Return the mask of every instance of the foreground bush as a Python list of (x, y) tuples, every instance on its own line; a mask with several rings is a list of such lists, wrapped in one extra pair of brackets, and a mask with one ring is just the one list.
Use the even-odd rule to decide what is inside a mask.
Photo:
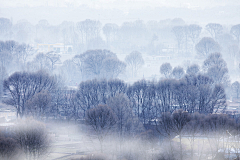
[(32, 119), (27, 119), (23, 121), (22, 121), (16, 125), (14, 132), (15, 136), (14, 137), (17, 142), (22, 150), (26, 156), (26, 159), (33, 160), (38, 159), (46, 153), (48, 153), (47, 152), (49, 148), (49, 141), (46, 130), (45, 126), (43, 123), (36, 121)]

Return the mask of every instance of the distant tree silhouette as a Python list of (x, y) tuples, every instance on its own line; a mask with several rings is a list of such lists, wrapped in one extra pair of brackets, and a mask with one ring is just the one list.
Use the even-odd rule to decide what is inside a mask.
[(170, 63), (163, 63), (160, 67), (160, 73), (164, 75), (166, 77), (164, 78), (169, 78), (172, 72), (172, 67)]
[(233, 97), (239, 98), (240, 92), (240, 83), (238, 81), (234, 81), (236, 82), (232, 83), (231, 88)]
[(110, 131), (117, 122), (117, 118), (115, 114), (112, 110), (112, 109), (105, 105), (100, 105), (87, 111), (86, 122), (87, 124), (91, 126), (96, 133), (101, 146), (101, 152), (103, 152), (103, 142), (106, 137), (109, 133)]
[(132, 76), (135, 77), (137, 73), (137, 72), (141, 66), (142, 67), (144, 65), (144, 61), (142, 57), (142, 54), (141, 53), (137, 51), (134, 51), (132, 52), (128, 55), (125, 57), (125, 61), (130, 68), (131, 68)]
[(179, 79), (183, 77), (184, 73), (184, 71), (182, 67), (178, 66), (179, 67), (174, 67), (172, 72), (172, 76), (176, 79)]
[(216, 42), (211, 38), (208, 37), (204, 37), (196, 44), (195, 48), (197, 52), (198, 56), (205, 58), (211, 54), (211, 53), (218, 52), (220, 51), (220, 47), (218, 43)]
[(221, 24), (215, 23), (208, 23), (205, 27), (206, 29), (210, 34), (212, 38), (216, 40), (221, 33), (222, 35), (223, 30), (223, 26)]
[(230, 32), (237, 40), (238, 44), (240, 43), (240, 24), (238, 24), (233, 26), (232, 25)]

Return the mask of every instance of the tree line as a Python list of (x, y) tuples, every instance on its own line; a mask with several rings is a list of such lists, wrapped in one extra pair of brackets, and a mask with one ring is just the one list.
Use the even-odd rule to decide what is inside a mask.
[[(11, 95), (15, 95), (5, 102), (16, 107), (17, 112), (20, 117), (25, 117), (30, 116), (37, 119), (46, 121), (52, 119), (60, 120), (64, 117), (66, 121), (83, 119), (95, 132), (101, 145), (101, 152), (107, 152), (104, 146), (104, 142), (110, 134), (116, 134), (120, 140), (116, 147), (120, 147), (118, 154), (122, 154), (123, 150), (121, 149), (125, 144), (126, 138), (140, 138), (149, 150), (156, 144), (159, 140), (163, 142), (164, 146), (159, 147), (167, 151), (163, 153), (159, 151), (154, 154), (150, 154), (143, 150), (144, 157), (172, 159), (189, 159), (197, 157), (203, 158), (221, 156), (219, 152), (227, 153), (234, 149), (236, 155), (238, 152), (238, 119), (232, 119), (227, 114), (223, 114), (226, 106), (226, 97), (223, 86), (214, 83), (207, 75), (186, 75), (181, 79), (164, 79), (156, 82), (152, 81), (141, 80), (131, 85), (127, 84), (122, 81), (117, 79), (111, 80), (97, 80), (97, 79), (81, 82), (77, 90), (71, 90), (60, 88), (57, 84), (56, 77), (52, 77), (43, 72), (33, 73), (22, 73), (18, 72), (9, 77), (4, 83)], [(31, 151), (29, 146), (26, 149), (26, 155), (31, 157), (39, 154), (36, 149)], [(29, 142), (17, 142), (22, 145), (23, 149)], [(47, 145), (41, 149), (47, 149)], [(17, 85), (11, 81), (18, 82)], [(1, 143), (5, 143), (5, 138)], [(190, 146), (190, 150), (185, 149)], [(20, 135), (26, 135), (20, 132)], [(179, 143), (175, 142), (179, 140)]]
[[(240, 29), (240, 25), (237, 24), (230, 26), (230, 30), (227, 30), (224, 25), (216, 23), (209, 23), (204, 26), (196, 24), (187, 24), (183, 19), (179, 18), (145, 22), (141, 20), (130, 22), (125, 22), (120, 25), (113, 23), (102, 24), (100, 21), (87, 19), (76, 23), (69, 21), (65, 21), (58, 25), (53, 26), (45, 19), (40, 20), (36, 25), (34, 25), (25, 20), (21, 20), (14, 24), (12, 23), (10, 19), (5, 18), (1, 18), (0, 29), (1, 29), (0, 36), (0, 40), (10, 40), (14, 39), (20, 43), (58, 43), (60, 42), (66, 45), (73, 45), (75, 53), (93, 49), (108, 49), (123, 52), (129, 52), (136, 50), (154, 55), (165, 53), (162, 49), (168, 48), (166, 42), (176, 43), (176, 52), (180, 54), (187, 54), (194, 52), (195, 46), (200, 56), (206, 56), (210, 50), (221, 51), (219, 45), (223, 47), (224, 52), (228, 52), (228, 48), (233, 48), (239, 45)], [(208, 50), (200, 48), (207, 42), (211, 44), (205, 46)], [(207, 33), (206, 37), (203, 37), (203, 30)], [(201, 38), (202, 42), (198, 44)], [(99, 33), (103, 32), (103, 36)]]
[(164, 112), (172, 112), (177, 109), (182, 109), (191, 113), (197, 112), (207, 114), (216, 113), (220, 109), (224, 109), (226, 105), (226, 94), (223, 86), (219, 84), (215, 84), (213, 80), (207, 76), (201, 74), (197, 75), (187, 75), (180, 79), (166, 79), (158, 81), (158, 82), (142, 80), (136, 82), (131, 85), (127, 84), (123, 81), (118, 79), (108, 80), (104, 79), (100, 80), (95, 79), (86, 81), (80, 83), (77, 90), (73, 90), (62, 87), (59, 87), (56, 77), (51, 76), (44, 72), (39, 71), (31, 73), (25, 72), (16, 72), (4, 81), (4, 87), (6, 92), (9, 93), (9, 98), (5, 102), (16, 107), (17, 114), (21, 117), (31, 114), (37, 117), (56, 116), (60, 116), (60, 112), (64, 112), (68, 119), (75, 118), (77, 119), (85, 117), (85, 112), (91, 108), (100, 104), (107, 104), (108, 100), (121, 94), (127, 98), (132, 103), (129, 103), (129, 109), (144, 123), (148, 123), (158, 115)]

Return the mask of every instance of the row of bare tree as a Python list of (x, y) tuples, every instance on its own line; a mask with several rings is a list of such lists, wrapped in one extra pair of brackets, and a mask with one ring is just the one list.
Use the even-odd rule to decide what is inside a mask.
[[(130, 139), (139, 139), (142, 143), (139, 145), (144, 145), (142, 152), (142, 158), (137, 157), (131, 157), (134, 159), (147, 159), (174, 160), (200, 160), (204, 159), (221, 160), (239, 158), (239, 150), (240, 152), (239, 144), (240, 140), (239, 135), (239, 131), (240, 127), (239, 122), (225, 114), (207, 114), (191, 113), (181, 110), (177, 110), (172, 113), (168, 112), (163, 113), (153, 120), (151, 124), (140, 130), (128, 134), (127, 126), (128, 120), (122, 121), (121, 112), (122, 114), (123, 109), (116, 112), (116, 108), (108, 107), (112, 105), (99, 105), (87, 111), (86, 122), (91, 127), (98, 138), (101, 148), (101, 152), (109, 153), (103, 145), (108, 136), (114, 135), (120, 140), (117, 145), (118, 151), (116, 154), (122, 155), (124, 151), (121, 147), (124, 143)], [(148, 153), (147, 150), (155, 150), (155, 153)], [(117, 101), (118, 103), (114, 106), (121, 105), (121, 102)], [(132, 118), (130, 123), (135, 123)], [(134, 150), (130, 154), (134, 155)], [(115, 141), (111, 143), (116, 143)]]
[(61, 74), (67, 86), (68, 85), (74, 85), (80, 81), (96, 78), (101, 78), (112, 79), (116, 78), (120, 75), (126, 74), (125, 73), (127, 65), (131, 71), (132, 76), (136, 75), (138, 70), (144, 63), (141, 53), (136, 51), (132, 52), (126, 57), (125, 62), (119, 60), (116, 54), (108, 50), (89, 50), (81, 54), (77, 54), (71, 59), (66, 60), (62, 63), (60, 55), (53, 52), (39, 53), (29, 45), (24, 44), (20, 44), (15, 41), (0, 41), (0, 58), (1, 83), (6, 78), (8, 74), (12, 74), (16, 71), (26, 71), (31, 72), (33, 71), (44, 70), (49, 73), (54, 74)]
[[(163, 43), (170, 40), (170, 44), (175, 43), (174, 36), (177, 42), (178, 52), (187, 53), (194, 51), (195, 46), (202, 37), (203, 27), (197, 24), (188, 24), (180, 18), (170, 19), (165, 20), (144, 22), (140, 20), (129, 22), (125, 22), (120, 26), (113, 23), (108, 23), (103, 26), (100, 21), (87, 19), (76, 23), (65, 21), (56, 26), (50, 25), (48, 21), (44, 19), (39, 21), (35, 26), (25, 20), (20, 21), (13, 25), (10, 20), (6, 18), (0, 18), (0, 25), (1, 30), (0, 35), (0, 39), (5, 40), (14, 39), (22, 43), (57, 43), (61, 42), (65, 44), (70, 44), (74, 46), (74, 50), (82, 52), (91, 49), (110, 49), (114, 48), (123, 52), (129, 52), (133, 50), (139, 50), (142, 52), (147, 52), (151, 54), (158, 54), (163, 52), (161, 49), (172, 48)], [(229, 32), (222, 24), (214, 23), (208, 23), (203, 29), (208, 33), (208, 37), (203, 38), (201, 41), (205, 41), (209, 42), (210, 50), (215, 49), (220, 50), (218, 43), (230, 46), (222, 42), (227, 41), (230, 45), (239, 44), (240, 30), (240, 25), (238, 24), (230, 26), (231, 28)], [(208, 51), (200, 53), (201, 56), (206, 56)], [(199, 50), (200, 43), (196, 48)], [(102, 31), (104, 37), (100, 36)]]
[(199, 74), (200, 75), (187, 75), (183, 78), (179, 80), (173, 79), (167, 79), (154, 82), (143, 80), (138, 81), (131, 85), (128, 85), (120, 80), (91, 80), (80, 83), (77, 90), (65, 89), (64, 87), (60, 87), (56, 77), (51, 76), (44, 72), (39, 71), (34, 73), (22, 72), (15, 73), (4, 81), (4, 87), (6, 92), (9, 93), (9, 98), (5, 102), (16, 107), (17, 114), (21, 117), (25, 116), (28, 114), (38, 117), (54, 117), (64, 115), (69, 119), (75, 119), (84, 118), (87, 110), (100, 104), (106, 104), (110, 98), (119, 96), (119, 94), (123, 94), (131, 103), (128, 104), (129, 108), (144, 124), (148, 123), (158, 115), (164, 112), (172, 112), (177, 109), (182, 109), (191, 113), (198, 112), (206, 114), (211, 113), (215, 113), (220, 109), (222, 112), (226, 106), (226, 97), (224, 88), (220, 85), (213, 83), (214, 81), (207, 76)]

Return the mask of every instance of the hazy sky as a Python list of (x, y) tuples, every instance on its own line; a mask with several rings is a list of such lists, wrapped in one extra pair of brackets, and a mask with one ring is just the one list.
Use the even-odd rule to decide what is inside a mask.
[[(145, 21), (150, 20), (157, 20), (171, 18), (182, 18), (187, 21), (198, 21), (204, 23), (214, 22), (217, 23), (231, 23), (235, 24), (240, 18), (239, 14), (240, 12), (240, 0), (0, 0), (0, 17), (12, 19), (12, 22), (15, 23), (24, 18), (33, 24), (37, 24), (40, 19), (47, 19), (52, 24), (59, 24), (64, 20), (76, 22), (87, 19), (92, 19), (99, 20), (104, 23), (116, 23), (120, 24), (124, 21), (135, 20), (141, 19)], [(209, 12), (204, 10), (213, 8), (216, 8)], [(222, 7), (218, 8), (218, 6), (229, 6), (227, 7)], [(160, 9), (156, 7), (162, 7)]]
[(199, 8), (208, 7), (213, 7), (217, 5), (226, 5), (239, 4), (239, 0), (0, 0), (0, 3), (2, 7), (20, 7), (27, 6), (31, 7), (36, 6), (55, 6), (60, 7), (73, 6), (86, 5), (93, 8), (111, 8), (126, 9), (133, 8), (152, 7), (160, 7), (164, 6), (173, 7), (179, 7), (196, 8), (201, 7)]

